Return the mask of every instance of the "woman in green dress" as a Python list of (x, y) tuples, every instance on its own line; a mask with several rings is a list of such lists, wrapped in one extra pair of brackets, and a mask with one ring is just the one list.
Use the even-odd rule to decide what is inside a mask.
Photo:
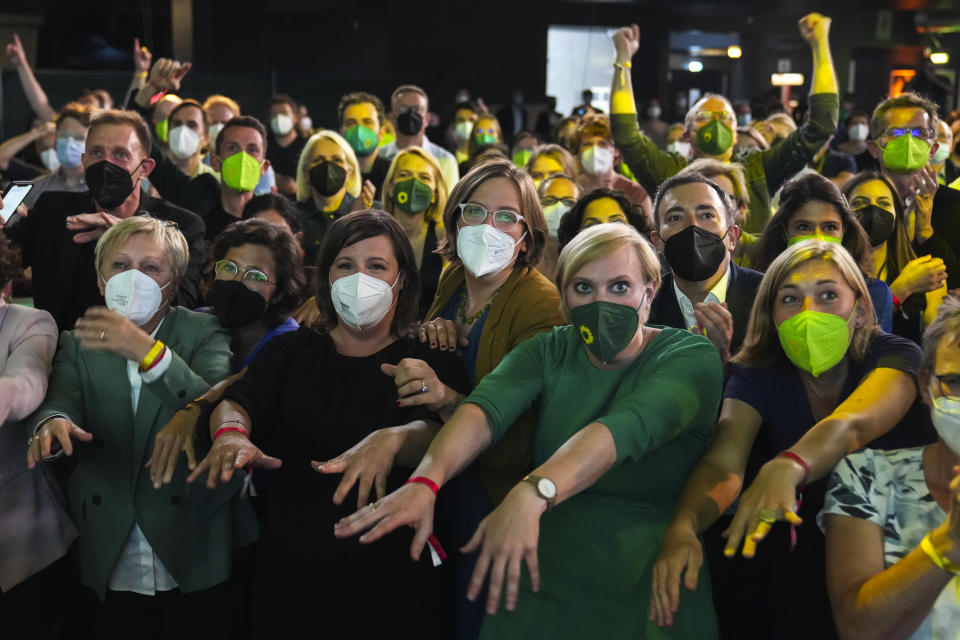
[[(709, 442), (720, 399), (722, 376), (720, 358), (705, 338), (678, 329), (643, 326), (660, 280), (658, 259), (650, 246), (632, 227), (605, 223), (579, 233), (559, 256), (557, 279), (564, 312), (572, 324), (536, 336), (520, 344), (482, 381), (443, 427), (406, 485), (336, 524), (335, 534), (342, 538), (369, 529), (359, 540), (368, 543), (405, 524), (417, 530), (410, 551), (416, 559), (433, 531), (435, 491), (502, 437), (518, 415), (531, 406), (540, 407), (534, 442), (534, 468), (481, 523), (463, 552), (480, 551), (467, 598), (477, 598), (488, 581), (486, 615), (481, 638), (583, 637), (622, 638), (714, 637), (716, 632), (709, 592), (685, 592), (686, 605), (704, 614), (683, 619), (683, 627), (662, 629), (648, 620), (651, 568), (685, 480)], [(496, 615), (503, 591), (506, 611)]]

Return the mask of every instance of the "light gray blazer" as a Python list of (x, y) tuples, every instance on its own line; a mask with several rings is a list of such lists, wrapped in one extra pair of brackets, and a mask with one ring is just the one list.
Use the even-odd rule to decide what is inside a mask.
[(41, 464), (31, 473), (26, 464), (26, 425), (21, 422), (39, 406), (45, 395), (57, 338), (57, 328), (51, 315), (47, 312), (17, 305), (0, 305), (0, 591), (7, 591), (64, 555), (78, 532), (68, 515), (58, 487), (47, 470)]

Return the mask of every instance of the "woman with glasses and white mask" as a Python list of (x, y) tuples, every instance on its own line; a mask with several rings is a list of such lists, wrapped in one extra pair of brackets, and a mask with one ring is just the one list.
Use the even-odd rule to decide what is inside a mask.
[[(318, 256), (317, 303), (321, 314), (316, 326), (284, 334), (268, 342), (252, 361), (243, 377), (226, 388), (208, 423), (213, 446), (190, 479), (204, 477), (209, 488), (232, 478), (247, 464), (278, 469), (263, 520), (254, 579), (254, 637), (312, 637), (320, 626), (329, 637), (346, 637), (362, 621), (363, 632), (370, 637), (395, 635), (397, 629), (418, 628), (418, 637), (450, 638), (447, 609), (448, 573), (434, 570), (428, 558), (412, 565), (405, 556), (409, 540), (362, 550), (354, 541), (343, 545), (331, 535), (334, 523), (371, 499), (399, 486), (408, 475), (391, 464), (412, 468), (420, 460), (409, 452), (420, 452), (440, 427), (441, 418), (428, 407), (399, 402), (392, 375), (394, 366), (408, 358), (426, 362), (453, 390), (466, 391), (467, 377), (455, 355), (430, 349), (414, 338), (416, 312), (420, 294), (419, 277), (411, 246), (398, 222), (384, 211), (368, 210), (347, 215), (331, 223)], [(375, 429), (392, 435), (379, 443), (392, 463), (377, 475), (361, 475), (356, 493), (351, 490), (355, 478), (318, 473), (321, 463), (363, 442)], [(426, 394), (433, 381), (411, 380), (399, 391)], [(374, 584), (366, 580), (376, 570), (386, 570), (392, 577)]]
[(199, 396), (230, 373), (229, 338), (212, 316), (170, 306), (188, 266), (188, 245), (174, 224), (140, 215), (119, 221), (100, 238), (95, 249), (95, 266), (107, 307), (90, 308), (71, 331), (62, 333), (47, 395), (28, 423), (36, 428), (28, 452), (28, 467), (60, 452), (78, 459), (66, 482), (69, 511), (79, 531), (77, 557), (81, 581), (102, 600), (95, 613), (95, 638), (126, 638), (131, 628), (158, 630), (157, 637), (230, 637), (231, 627), (206, 615), (212, 608), (237, 615), (227, 585), (234, 550), (256, 540), (257, 526), (250, 504), (239, 500), (240, 479), (211, 494), (188, 490), (183, 469), (161, 490), (152, 489), (145, 464), (148, 443), (187, 398)]
[(222, 327), (230, 331), (234, 375), (215, 385), (202, 396), (187, 403), (157, 435), (148, 466), (154, 486), (171, 482), (181, 451), (185, 452), (190, 470), (195, 467), (194, 432), (198, 420), (206, 408), (219, 399), (224, 388), (241, 374), (264, 345), (278, 335), (297, 330), (300, 325), (289, 315), (300, 302), (306, 283), (299, 246), (293, 236), (282, 227), (261, 220), (253, 219), (233, 223), (220, 233), (209, 248), (205, 300), (208, 311), (216, 315)]

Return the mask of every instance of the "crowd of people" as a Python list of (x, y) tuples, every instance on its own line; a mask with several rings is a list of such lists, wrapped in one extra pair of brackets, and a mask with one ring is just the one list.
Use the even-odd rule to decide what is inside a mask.
[(640, 41), (636, 24), (615, 31), (609, 115), (585, 99), (568, 118), (549, 109), (529, 129), (521, 91), (497, 113), (465, 96), (452, 106), (442, 141), (426, 137), (435, 116), (423, 88), (402, 83), (386, 102), (363, 90), (342, 96), (332, 126), (317, 128), (292, 97), (271, 96), (258, 119), (226, 95), (179, 97), (191, 63), (157, 58), (135, 41), (133, 80), (122, 98), (91, 88), (57, 110), (51, 106), (16, 37), (6, 48), (36, 117), (30, 130), (0, 143), (0, 176), (33, 188), (0, 233), (0, 608), (6, 638), (290, 638), (294, 637), (553, 638), (956, 638), (960, 625), (960, 301), (960, 159), (953, 142), (960, 118), (910, 90), (874, 105), (841, 104), (829, 43), (830, 18), (810, 13), (798, 22), (814, 63), (809, 96), (799, 104), (765, 104), (766, 114), (718, 94), (703, 95), (674, 126), (654, 99), (639, 113), (630, 77)]

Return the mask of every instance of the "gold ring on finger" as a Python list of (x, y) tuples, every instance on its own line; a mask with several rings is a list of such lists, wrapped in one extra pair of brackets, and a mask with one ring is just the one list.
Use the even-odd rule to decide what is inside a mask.
[(100, 340), (104, 342), (106, 334), (105, 330), (102, 330), (100, 334)]
[(767, 508), (763, 508), (758, 511), (757, 517), (760, 521), (771, 524), (777, 521), (776, 514), (773, 510)]
[(379, 505), (377, 503), (373, 502), (369, 504), (371, 511), (376, 511), (379, 507)]

